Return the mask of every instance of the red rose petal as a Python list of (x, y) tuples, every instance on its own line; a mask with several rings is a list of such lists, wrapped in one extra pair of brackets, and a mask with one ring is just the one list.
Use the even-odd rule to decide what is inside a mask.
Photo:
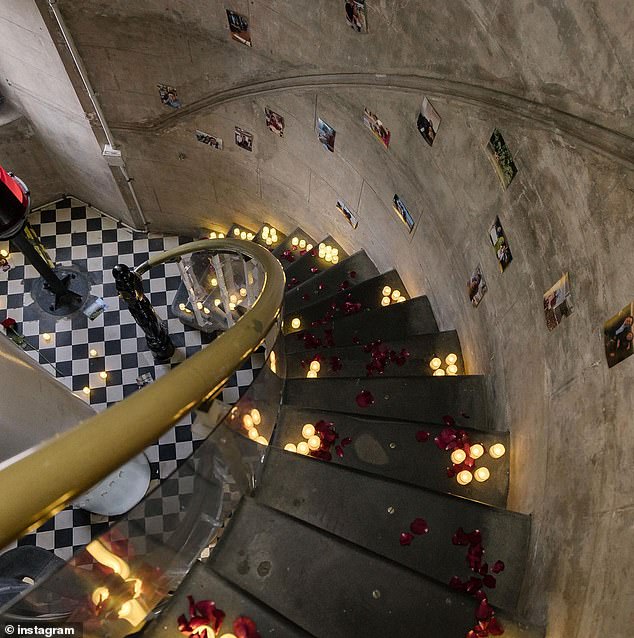
[(494, 612), (493, 608), (489, 605), (486, 599), (483, 599), (480, 603), (476, 611), (476, 618), (479, 620), (488, 620), (493, 616)]
[(344, 456), (344, 452), (343, 448), (339, 445), (338, 444), (335, 448), (335, 451), (337, 455), (341, 458), (345, 457)]
[(422, 430), (421, 430), (416, 433), (416, 440), (419, 442), (425, 442), (429, 439), (430, 435), (430, 433), (426, 431)]
[(495, 616), (489, 622), (487, 628), (488, 632), (493, 636), (499, 636), (504, 634), (504, 629)]
[(448, 415), (446, 415), (442, 417), (442, 419), (446, 426), (452, 427), (456, 425), (455, 420), (452, 416)]
[(408, 532), (402, 532), (400, 535), (400, 544), (403, 546), (410, 545), (414, 537), (414, 535)]
[(483, 583), (486, 587), (491, 588), (495, 588), (496, 586), (496, 578), (490, 574), (486, 574), (483, 579)]
[(261, 636), (257, 629), (255, 622), (247, 616), (240, 616), (233, 622), (233, 631), (237, 638), (261, 638)]
[(429, 528), (427, 523), (425, 519), (420, 518), (416, 518), (411, 522), (410, 527), (411, 532), (417, 535), (427, 534), (429, 532)]
[(494, 564), (491, 569), (492, 572), (496, 574), (501, 572), (505, 569), (505, 565), (503, 561), (499, 560), (494, 563)]
[(346, 437), (341, 441), (341, 445), (345, 447), (346, 446), (352, 443), (352, 438), (350, 437)]
[(462, 581), (458, 576), (453, 576), (450, 581), (449, 583), (449, 587), (457, 591), (464, 591), (465, 587), (465, 585)]
[(362, 408), (366, 408), (374, 404), (374, 398), (371, 392), (366, 390), (362, 390), (356, 397), (356, 402), (358, 406)]

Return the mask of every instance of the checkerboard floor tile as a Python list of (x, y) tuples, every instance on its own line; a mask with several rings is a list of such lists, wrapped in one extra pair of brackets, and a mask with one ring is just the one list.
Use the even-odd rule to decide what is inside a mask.
[[(33, 212), (29, 220), (54, 261), (65, 266), (73, 265), (89, 272), (92, 283), (91, 294), (102, 297), (106, 303), (106, 311), (92, 322), (82, 314), (60, 319), (42, 313), (32, 299), (30, 289), (39, 274), (24, 259), (19, 251), (11, 251), (9, 272), (0, 272), (0, 320), (9, 315), (18, 322), (18, 328), (32, 348), (27, 350), (29, 355), (97, 411), (102, 410), (139, 390), (135, 379), (148, 371), (154, 380), (168, 372), (172, 367), (209, 343), (208, 335), (183, 325), (169, 310), (181, 280), (177, 264), (167, 264), (150, 270), (144, 277), (145, 290), (160, 316), (168, 321), (168, 328), (177, 351), (170, 365), (156, 365), (148, 349), (142, 332), (117, 294), (111, 270), (118, 263), (136, 267), (151, 256), (191, 240), (186, 238), (157, 236), (132, 232), (76, 200), (66, 199), (57, 203), (55, 207)], [(34, 545), (49, 549), (65, 561), (92, 539), (106, 531), (115, 520), (70, 507), (4, 550), (17, 546)], [(199, 443), (191, 430), (193, 415), (189, 414), (146, 450), (154, 482), (163, 481), (192, 453)], [(178, 523), (178, 512), (165, 512), (170, 503), (157, 504), (149, 500), (139, 516), (134, 509), (135, 530), (153, 531), (156, 526), (163, 534), (172, 531), (170, 525)], [(226, 404), (237, 401), (253, 380), (254, 371), (264, 364), (263, 353), (254, 353), (249, 361), (231, 378), (220, 397)], [(50, 343), (43, 341), (44, 332), (53, 336)], [(82, 393), (84, 386), (91, 389), (89, 397)], [(99, 376), (104, 370), (109, 375), (105, 381)]]

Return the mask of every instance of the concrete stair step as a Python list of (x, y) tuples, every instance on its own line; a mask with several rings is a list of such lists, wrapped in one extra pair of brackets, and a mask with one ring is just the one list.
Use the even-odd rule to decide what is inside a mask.
[[(319, 272), (326, 270), (335, 265), (319, 257), (318, 252), (319, 243), (314, 245), (313, 250), (306, 252), (286, 268), (287, 281), (289, 282), (295, 278), (299, 284), (305, 282)], [(332, 237), (328, 236), (321, 242), (331, 246), (338, 250), (338, 262), (341, 262), (349, 256), (346, 252)], [(281, 264), (286, 260), (281, 259)], [(317, 269), (314, 273), (312, 269)]]
[(434, 638), (454, 638), (465, 635), (474, 622), (475, 601), (411, 570), (282, 513), (259, 504), (250, 499), (246, 499), (233, 517), (208, 564), (216, 572), (315, 636), (334, 638), (348, 638), (362, 635), (366, 638), (408, 638), (433, 633)]
[[(360, 343), (368, 343), (377, 339), (388, 340), (404, 339), (410, 336), (437, 332), (438, 328), (428, 298), (423, 296), (410, 299), (404, 302), (376, 309), (366, 308), (361, 312), (348, 316), (339, 318), (328, 328), (332, 330), (333, 340), (338, 347), (354, 345), (356, 340)], [(285, 338), (285, 346), (287, 354), (307, 350), (303, 339), (304, 331), (300, 331)], [(308, 332), (326, 342), (323, 326), (308, 327)]]
[(299, 285), (294, 285), (292, 279), (287, 281), (287, 287), (291, 287), (285, 297), (285, 314), (297, 312), (301, 312), (308, 307), (331, 297), (342, 291), (344, 287), (348, 292), (354, 287), (363, 282), (379, 275), (379, 271), (364, 251), (360, 251), (323, 271)]
[[(311, 362), (317, 360), (320, 366), (318, 378), (337, 377), (397, 376), (401, 377), (414, 376), (433, 376), (433, 371), (429, 364), (433, 357), (438, 356), (443, 362), (442, 368), (446, 369), (445, 357), (451, 353), (457, 355), (457, 375), (465, 374), (459, 340), (455, 330), (424, 335), (415, 335), (403, 339), (382, 341), (374, 350), (388, 353), (393, 352), (397, 358), (405, 350), (409, 355), (393, 361), (388, 356), (382, 373), (368, 371), (368, 365), (372, 365), (374, 361), (372, 352), (367, 352), (371, 342), (365, 344), (296, 352), (286, 355), (286, 378), (306, 378)], [(338, 369), (339, 361), (343, 367)], [(331, 365), (334, 359), (336, 366)]]
[[(285, 271), (306, 252), (306, 246), (311, 245), (315, 248), (318, 244), (312, 237), (301, 228), (297, 227), (291, 232), (276, 246), (272, 252), (280, 261)], [(292, 252), (289, 260), (283, 256), (287, 250)], [(303, 239), (304, 246), (300, 248), (299, 244)], [(295, 238), (297, 239), (297, 244), (292, 243)]]
[[(305, 409), (284, 405), (281, 409), (271, 443), (281, 449), (289, 442), (296, 445), (303, 440), (302, 429), (305, 423), (314, 424), (321, 420), (334, 423), (341, 439), (350, 437), (353, 441), (344, 448), (344, 457), (340, 458), (333, 450), (331, 464), (340, 465), (413, 485), (478, 501), (499, 507), (506, 507), (509, 482), (509, 455), (510, 445), (508, 432), (491, 432), (476, 430), (465, 425), (470, 425), (471, 419), (457, 418), (457, 427), (466, 431), (471, 443), (481, 443), (487, 451), (495, 443), (502, 443), (508, 451), (501, 458), (493, 459), (487, 453), (478, 461), (477, 466), (483, 466), (490, 470), (490, 479), (484, 482), (473, 481), (463, 487), (453, 478), (448, 477), (447, 468), (451, 466), (450, 452), (438, 448), (433, 439), (446, 427), (427, 423), (389, 420), (384, 418), (372, 418), (326, 411)], [(419, 442), (416, 437), (418, 432), (428, 432), (430, 436), (426, 442)]]
[[(481, 376), (456, 376), (452, 377), (374, 377), (359, 379), (338, 378), (290, 379), (286, 381), (283, 403), (297, 407), (334, 411), (371, 417), (379, 417), (442, 424), (444, 415), (456, 416), (467, 414), (473, 427), (480, 430), (494, 430), (493, 425), (489, 423), (485, 387), (485, 378)], [(373, 403), (365, 406), (364, 398), (373, 399)]]
[[(344, 317), (356, 314), (366, 308), (374, 309), (381, 308), (382, 294), (383, 288), (388, 287), (397, 289), (405, 294), (403, 282), (395, 270), (391, 270), (360, 283), (352, 287), (314, 302), (310, 305), (294, 312), (285, 311), (284, 316), (291, 320), (296, 317), (300, 317), (301, 323), (300, 328), (294, 328), (290, 325), (290, 321), (285, 322), (285, 334), (305, 329), (310, 332), (311, 328), (320, 325), (325, 325)], [(346, 304), (360, 304), (360, 310), (356, 310)]]
[(310, 634), (290, 622), (276, 612), (223, 578), (201, 562), (196, 562), (183, 582), (157, 620), (142, 631), (144, 636), (157, 636), (172, 637), (177, 635), (178, 617), (184, 613), (189, 619), (189, 602), (186, 595), (192, 595), (196, 602), (204, 600), (213, 600), (218, 608), (227, 614), (217, 635), (221, 636), (232, 631), (233, 622), (240, 616), (247, 616), (254, 621), (261, 636), (269, 636), (279, 638), (309, 638)]
[[(339, 465), (329, 465), (304, 456), (273, 448), (269, 452), (265, 469), (255, 497), (258, 502), (283, 512), (434, 579), (445, 586), (456, 575), (466, 580), (474, 575), (466, 562), (467, 547), (452, 544), (452, 537), (461, 526), (467, 532), (480, 530), (488, 561), (504, 561), (505, 569), (496, 579), (496, 587), (486, 591), (491, 604), (513, 611), (517, 606), (527, 554), (530, 529), (530, 517), (451, 495), (432, 491), (356, 471)], [(410, 524), (416, 517), (427, 521), (429, 532), (413, 540), (410, 546), (400, 544), (401, 532), (410, 532)]]

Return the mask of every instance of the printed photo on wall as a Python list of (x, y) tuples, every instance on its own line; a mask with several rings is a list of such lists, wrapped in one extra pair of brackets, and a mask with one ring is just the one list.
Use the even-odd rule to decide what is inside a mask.
[(561, 279), (544, 294), (544, 310), (547, 328), (551, 331), (555, 328), (562, 322), (563, 318), (569, 316), (572, 311), (572, 302), (568, 272)]
[(498, 216), (489, 231), (490, 240), (494, 248), (499, 265), (502, 272), (508, 267), (512, 260), (511, 252)]
[(335, 141), (336, 131), (321, 119), (318, 119), (317, 127), (318, 137), (319, 141), (323, 144), (325, 148), (331, 152), (334, 152), (334, 147)]
[(251, 47), (252, 45), (249, 29), (248, 19), (242, 15), (228, 9), (226, 10), (231, 36), (233, 39), (247, 46)]
[(354, 230), (358, 227), (358, 220), (355, 215), (346, 205), (345, 203), (340, 200), (337, 200), (336, 208), (345, 217)]
[(344, 6), (346, 14), (346, 18), (349, 25), (352, 29), (358, 32), (368, 32), (367, 23), (367, 16), (365, 0), (345, 0)]
[(488, 288), (480, 266), (478, 266), (473, 273), (470, 278), (467, 285), (468, 289), (469, 298), (473, 306), (477, 307), (486, 293)]
[(508, 188), (518, 171), (516, 166), (513, 160), (512, 155), (499, 130), (495, 128), (486, 147), (486, 152), (496, 171), (504, 189)]
[(396, 213), (403, 223), (407, 226), (410, 233), (412, 232), (414, 225), (414, 220), (405, 205), (397, 194), (395, 194), (393, 200), (393, 208)]
[(364, 113), (363, 120), (364, 124), (385, 147), (388, 148), (390, 140), (390, 132), (376, 115), (372, 113), (366, 108), (364, 108)]
[(236, 126), (234, 134), (235, 138), (235, 143), (240, 147), (247, 151), (252, 152), (253, 148), (253, 134), (240, 128)]
[(181, 107), (181, 103), (178, 97), (176, 89), (168, 85), (162, 84), (158, 84), (159, 95), (162, 103), (166, 105), (176, 109)]
[(219, 150), (223, 150), (223, 141), (222, 139), (209, 134), (199, 130), (196, 130), (195, 133), (197, 141), (206, 144), (215, 149)]
[(269, 130), (277, 134), (282, 138), (284, 134), (285, 123), (284, 125), (284, 117), (267, 107), (265, 107), (266, 124)]
[(634, 300), (616, 315), (607, 321), (604, 326), (604, 334), (605, 350), (608, 366), (613, 367), (633, 354), (634, 350), (634, 334), (633, 330), (634, 318)]
[(422, 103), (421, 110), (419, 113), (417, 121), (417, 127), (420, 133), (427, 143), (432, 146), (440, 125), (441, 119), (437, 112), (425, 96)]

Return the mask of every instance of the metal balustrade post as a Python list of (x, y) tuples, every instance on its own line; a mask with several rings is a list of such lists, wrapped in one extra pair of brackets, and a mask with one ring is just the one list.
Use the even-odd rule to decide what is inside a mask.
[(157, 315), (151, 303), (144, 294), (142, 280), (127, 265), (119, 264), (112, 271), (119, 297), (126, 302), (132, 316), (145, 334), (148, 346), (154, 358), (157, 363), (167, 363), (174, 354), (175, 348), (170, 338), (164, 322)]

